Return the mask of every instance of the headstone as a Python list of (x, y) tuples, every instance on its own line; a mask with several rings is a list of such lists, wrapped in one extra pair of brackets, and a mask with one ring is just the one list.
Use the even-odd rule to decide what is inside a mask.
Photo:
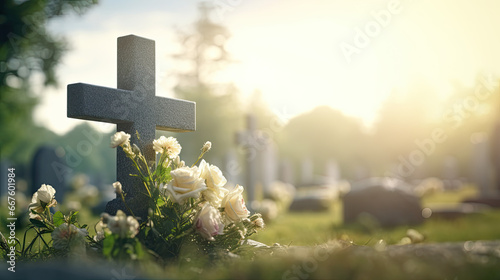
[(491, 172), (490, 149), (489, 144), (486, 137), (476, 137), (476, 140), (473, 146), (473, 156), (472, 161), (473, 165), (472, 168), (473, 182), (479, 187), (480, 198), (485, 198), (490, 197), (494, 194), (494, 190), (492, 185), (491, 176)]
[(309, 158), (307, 158), (303, 160), (301, 164), (301, 185), (309, 185), (313, 183), (314, 179), (314, 168), (313, 161)]
[[(475, 144), (474, 149), (474, 164), (473, 168), (474, 180), (479, 187), (480, 193), (480, 197), (464, 199), (463, 203), (478, 203), (490, 206), (496, 208), (500, 208), (500, 123), (497, 123), (494, 128), (490, 143), (487, 145), (487, 141), (485, 137), (482, 139), (474, 139)], [(493, 184), (494, 187), (489, 187), (491, 176), (495, 180)], [(493, 169), (493, 176), (487, 173)], [(479, 168), (485, 168), (482, 170)]]
[(292, 164), (288, 159), (284, 159), (281, 161), (280, 168), (280, 173), (279, 177), (282, 182), (289, 184), (294, 185), (295, 181), (294, 176), (294, 169)]
[(443, 170), (443, 180), (445, 189), (450, 190), (455, 190), (461, 187), (461, 182), (459, 179), (459, 166), (457, 158), (453, 156), (449, 156), (445, 158)]
[(338, 183), (340, 179), (340, 170), (338, 164), (335, 160), (329, 160), (326, 164), (325, 168), (326, 182), (327, 184), (331, 184), (334, 185)]
[(490, 209), (490, 206), (480, 203), (460, 203), (458, 204), (436, 204), (430, 205), (422, 210), (422, 214), (426, 219), (429, 218), (436, 219), (434, 218), (442, 219), (451, 220), (459, 218), (468, 215), (479, 215)]
[(7, 194), (8, 188), (8, 172), (9, 174), (8, 168), (12, 168), (14, 166), (11, 166), (9, 162), (7, 160), (4, 160), (0, 161), (0, 181), (0, 206), (8, 205), (7, 204), (7, 198), (5, 198)]
[(381, 226), (390, 226), (420, 224), (423, 220), (420, 199), (413, 193), (411, 187), (403, 181), (392, 178), (371, 178), (353, 184), (351, 191), (343, 197), (344, 223), (350, 223), (358, 221), (359, 218), (368, 216), (376, 221)]
[(256, 200), (256, 193), (258, 169), (258, 152), (260, 148), (260, 145), (257, 133), (257, 126), (255, 116), (251, 114), (247, 114), (247, 131), (237, 133), (237, 144), (241, 146), (245, 151), (245, 187), (247, 195), (247, 206), (252, 206), (252, 202)]
[(333, 202), (332, 200), (327, 198), (320, 193), (314, 193), (310, 193), (312, 194), (301, 196), (295, 197), (291, 204), (289, 208), (290, 211), (303, 212), (311, 211), (312, 212), (321, 212), (329, 210)]
[[(124, 131), (132, 136), (131, 142), (137, 144), (148, 162), (154, 164), (155, 160), (155, 153), (152, 146), (156, 130), (173, 131), (179, 132), (195, 130), (195, 103), (193, 102), (155, 96), (155, 41), (131, 35), (118, 38), (117, 71), (117, 89), (79, 83), (68, 85), (67, 96), (67, 116), (71, 118), (105, 122), (117, 124), (117, 131)], [(146, 205), (143, 201), (143, 187), (139, 178), (129, 176), (137, 172), (123, 151), (117, 148), (117, 180), (121, 182), (124, 190), (127, 194), (128, 204), (136, 216), (146, 217), (147, 213)], [(119, 197), (107, 203), (106, 212), (114, 215), (118, 209), (128, 212)], [(140, 140), (136, 141), (136, 131), (140, 136)]]
[(493, 130), (493, 133), (491, 139), (491, 146), (490, 144), (491, 152), (491, 158), (490, 158), (493, 166), (493, 170), (495, 179), (495, 185), (496, 195), (499, 196), (500, 194), (500, 121), (499, 123), (498, 121)]
[(56, 191), (56, 197), (60, 204), (63, 201), (67, 186), (67, 178), (65, 177), (65, 173), (60, 173), (60, 166), (64, 166), (63, 155), (57, 153), (55, 148), (48, 146), (41, 146), (36, 151), (33, 158), (31, 168), (31, 184), (27, 195), (30, 197), (40, 188), (42, 184), (47, 184), (52, 186)]
[(260, 163), (259, 168), (260, 173), (258, 177), (262, 185), (264, 195), (268, 196), (272, 184), (277, 178), (276, 149), (273, 142), (266, 139), (263, 144), (261, 150), (259, 150)]

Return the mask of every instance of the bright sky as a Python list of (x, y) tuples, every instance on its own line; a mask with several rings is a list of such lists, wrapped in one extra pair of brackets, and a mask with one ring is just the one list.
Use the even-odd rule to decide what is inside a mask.
[[(345, 114), (361, 118), (367, 126), (374, 122), (380, 105), (394, 89), (404, 90), (422, 80), (437, 93), (437, 99), (449, 94), (451, 82), (458, 82), (470, 86), (479, 72), (487, 72), (498, 76), (500, 69), (499, 1), (495, 0), (412, 0), (342, 0), (214, 0), (210, 2), (219, 4), (213, 18), (226, 26), (233, 35), (226, 48), (238, 62), (223, 73), (224, 78), (234, 82), (246, 97), (258, 89), (275, 112), (286, 118), (308, 111), (320, 105), (327, 105), (342, 110)], [(173, 97), (171, 80), (168, 76), (173, 64), (169, 57), (177, 48), (174, 26), (186, 30), (197, 17), (197, 1), (163, 1), (157, 0), (135, 1), (100, 0), (100, 4), (81, 17), (73, 16), (53, 22), (51, 29), (67, 38), (71, 46), (58, 69), (60, 88), (41, 91), (42, 101), (35, 111), (35, 120), (62, 134), (83, 121), (66, 118), (66, 84), (80, 82), (116, 88), (116, 37), (132, 34), (156, 40), (157, 95)], [(108, 132), (113, 126), (101, 127)]]

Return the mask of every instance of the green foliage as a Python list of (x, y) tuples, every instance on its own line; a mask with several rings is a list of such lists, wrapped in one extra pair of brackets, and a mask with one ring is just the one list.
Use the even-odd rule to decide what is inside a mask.
[[(385, 176), (394, 170), (394, 166), (401, 163), (405, 158), (408, 162), (411, 153), (420, 151), (424, 156), (423, 162), (415, 166), (415, 171), (410, 174), (396, 174), (406, 180), (419, 179), (433, 176), (442, 178), (445, 161), (451, 158), (456, 159), (459, 177), (471, 177), (471, 166), (474, 154), (474, 144), (481, 140), (492, 140), (491, 135), (498, 122), (500, 98), (498, 81), (491, 77), (478, 76), (476, 83), (471, 88), (456, 84), (453, 93), (445, 100), (436, 99), (437, 94), (423, 83), (415, 86), (410, 90), (392, 92), (381, 108), (372, 130), (368, 132), (356, 118), (348, 117), (333, 109), (325, 106), (320, 106), (309, 112), (292, 118), (277, 137), (282, 157), (291, 157), (297, 164), (301, 159), (308, 158), (313, 159), (316, 175), (324, 174), (323, 168), (328, 159), (336, 160), (340, 167), (342, 176), (347, 179), (357, 179), (355, 175), (358, 168), (363, 167), (370, 171), (372, 176)], [(433, 141), (433, 133), (437, 130), (442, 131), (444, 141)]]
[[(309, 212), (298, 213), (294, 212), (285, 213), (273, 222), (266, 225), (266, 230), (259, 232), (253, 239), (268, 244), (279, 243), (283, 245), (308, 246), (325, 243), (331, 240), (343, 239), (352, 241), (356, 244), (373, 246), (379, 240), (383, 239), (389, 244), (397, 244), (406, 235), (406, 231), (411, 227), (405, 226), (390, 228), (368, 227), (362, 224), (343, 225), (342, 220), (342, 201), (336, 201), (330, 211), (317, 213)], [(500, 210), (492, 210), (482, 214), (470, 215), (452, 220), (445, 220), (432, 217), (420, 225), (412, 227), (424, 235), (426, 243), (441, 242), (454, 242), (472, 240), (496, 240), (500, 234), (500, 225), (496, 222), (500, 217)], [(455, 205), (467, 198), (473, 197), (478, 191), (474, 188), (469, 187), (460, 190), (434, 194), (423, 199), (423, 207), (439, 204)]]
[[(64, 214), (63, 216), (62, 212), (59, 211), (55, 213), (53, 217), (53, 222), (55, 227), (56, 227), (62, 224), (63, 222), (64, 224)], [(33, 223), (32, 220), (31, 222)]]
[(7, 157), (12, 160), (17, 160), (20, 156), (15, 153), (25, 148), (21, 143), (26, 139), (33, 141), (34, 126), (31, 118), (32, 110), (38, 101), (31, 89), (30, 79), (34, 73), (42, 74), (45, 85), (57, 85), (55, 72), (56, 66), (60, 61), (63, 53), (66, 49), (66, 44), (64, 40), (50, 33), (45, 26), (52, 19), (74, 11), (81, 14), (98, 1), (94, 0), (77, 0), (73, 1), (53, 0), (49, 1), (41, 0), (22, 1), (6, 0), (0, 4), (0, 123), (2, 127), (2, 133), (0, 137), (0, 145), (2, 149), (1, 158)]
[[(366, 144), (369, 137), (363, 133), (361, 123), (357, 120), (351, 117), (347, 117), (338, 111), (326, 106), (322, 106), (317, 108), (310, 112), (297, 117), (290, 120), (283, 130), (279, 145), (281, 153), (291, 158), (298, 164), (305, 159), (310, 159), (314, 161), (316, 167), (323, 167), (329, 159), (336, 159), (340, 164), (344, 175), (348, 177), (353, 176), (352, 172), (356, 166), (367, 164), (368, 147)], [(322, 174), (323, 170), (316, 170), (317, 174)]]

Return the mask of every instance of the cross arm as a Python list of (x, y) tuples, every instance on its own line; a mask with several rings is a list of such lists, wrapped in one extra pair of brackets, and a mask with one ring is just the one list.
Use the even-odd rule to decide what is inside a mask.
[(67, 117), (88, 120), (98, 121), (119, 124), (117, 123), (133, 122), (132, 117), (130, 114), (128, 103), (132, 102), (130, 98), (133, 92), (125, 90), (116, 89), (81, 83), (67, 85)]
[(196, 104), (195, 102), (163, 97), (155, 96), (154, 109), (155, 113), (156, 129), (160, 130), (182, 132), (196, 130)]

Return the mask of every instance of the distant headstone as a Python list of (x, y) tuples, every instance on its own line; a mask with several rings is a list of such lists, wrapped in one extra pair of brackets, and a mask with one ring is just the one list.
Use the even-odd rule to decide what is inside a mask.
[(337, 184), (341, 178), (340, 175), (340, 170), (338, 164), (335, 160), (329, 160), (326, 164), (325, 168), (326, 182), (326, 183), (331, 184)]
[(460, 173), (458, 161), (456, 157), (452, 156), (447, 156), (444, 161), (443, 172), (443, 180), (445, 189), (451, 190), (455, 190), (461, 187), (462, 183), (459, 179), (459, 175)]
[(473, 182), (478, 186), (481, 198), (485, 198), (490, 197), (494, 194), (494, 190), (492, 185), (491, 176), (491, 167), (492, 169), (490, 150), (489, 143), (486, 137), (475, 137), (477, 138), (474, 144), (473, 149), (472, 168)]
[[(130, 141), (138, 145), (147, 161), (154, 164), (155, 160), (155, 153), (152, 146), (156, 130), (173, 131), (179, 132), (195, 130), (195, 103), (193, 102), (155, 96), (155, 41), (131, 35), (118, 38), (117, 71), (117, 89), (79, 83), (68, 85), (67, 96), (67, 116), (71, 118), (105, 122), (117, 124), (117, 131), (123, 131), (133, 136)], [(145, 217), (147, 213), (146, 205), (143, 201), (143, 187), (140, 179), (129, 175), (137, 172), (125, 154), (121, 149), (117, 149), (117, 180), (121, 182), (124, 190), (127, 194), (128, 205), (137, 216)], [(106, 212), (113, 214), (120, 209), (128, 212), (120, 198), (117, 198), (107, 204)], [(136, 131), (140, 136), (140, 140), (136, 141)]]
[(277, 179), (277, 170), (276, 149), (273, 142), (266, 139), (263, 144), (262, 148), (259, 152), (260, 162), (259, 167), (259, 178), (262, 184), (263, 192), (266, 196), (269, 194), (272, 183)]
[[(489, 145), (486, 144), (487, 142), (486, 138), (480, 139), (475, 139), (473, 171), (475, 181), (480, 190), (480, 198), (469, 198), (462, 201), (465, 203), (478, 203), (487, 205), (496, 208), (500, 208), (500, 121), (494, 128)], [(488, 186), (492, 176), (494, 180), (493, 187)], [(487, 173), (492, 170), (493, 172), (493, 176)]]
[(302, 161), (301, 166), (301, 185), (308, 185), (313, 184), (314, 178), (314, 166), (313, 161), (309, 158), (307, 158)]
[(281, 181), (288, 184), (294, 185), (295, 181), (294, 176), (294, 171), (292, 163), (287, 159), (283, 159), (281, 162), (280, 167), (279, 177), (280, 181)]
[(491, 158), (490, 158), (493, 166), (493, 170), (495, 179), (495, 186), (496, 194), (499, 195), (500, 193), (500, 122), (498, 122), (495, 126), (493, 130), (493, 134), (492, 134), (490, 147), (491, 149)]
[(56, 197), (59, 202), (62, 202), (67, 188), (67, 178), (65, 177), (65, 173), (60, 173), (60, 166), (64, 166), (63, 154), (58, 154), (56, 148), (48, 146), (41, 146), (36, 151), (33, 158), (31, 168), (31, 178), (32, 178), (29, 190), (27, 195), (30, 197), (34, 193), (40, 188), (42, 184), (47, 184), (52, 186), (56, 191)]
[(313, 194), (297, 197), (295, 197), (291, 204), (289, 208), (290, 211), (301, 212), (305, 212), (309, 211), (314, 212), (320, 212), (327, 211), (331, 206), (333, 202), (331, 199), (327, 198), (319, 193), (311, 193)]
[(247, 114), (247, 131), (237, 133), (236, 138), (236, 142), (244, 149), (245, 153), (245, 187), (247, 195), (247, 206), (252, 206), (252, 202), (256, 200), (256, 193), (258, 170), (258, 153), (260, 149), (260, 141), (259, 137), (257, 133), (257, 125), (255, 116), (251, 114)]
[(392, 178), (372, 178), (353, 184), (351, 191), (343, 197), (344, 223), (350, 223), (358, 221), (359, 218), (367, 215), (377, 221), (380, 226), (390, 226), (420, 224), (423, 220), (420, 199), (413, 193), (410, 186), (404, 182), (400, 180)]
[(9, 174), (8, 168), (12, 168), (14, 166), (11, 166), (9, 162), (7, 160), (4, 160), (0, 161), (0, 181), (0, 206), (5, 205), (3, 204), (7, 202), (5, 201), (4, 203), (4, 197), (6, 196), (8, 188), (8, 172)]

